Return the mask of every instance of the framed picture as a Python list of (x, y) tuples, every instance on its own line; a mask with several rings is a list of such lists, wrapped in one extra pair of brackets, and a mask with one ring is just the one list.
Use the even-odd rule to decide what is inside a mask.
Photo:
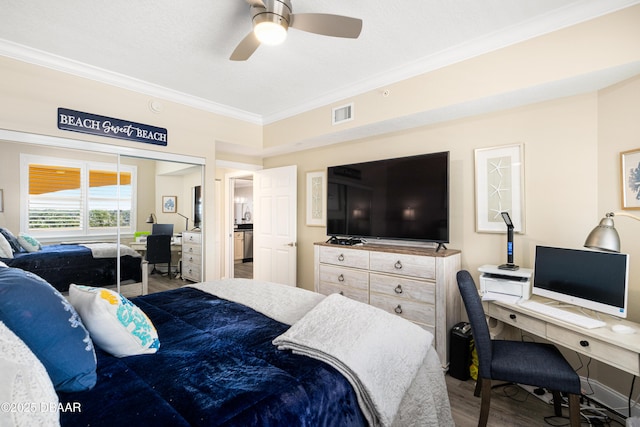
[(0, 212), (4, 212), (3, 192), (3, 189), (0, 189)]
[(622, 152), (620, 156), (621, 166), (621, 179), (622, 201), (622, 209), (640, 209), (640, 149), (633, 150)]
[(522, 144), (480, 149), (475, 150), (476, 216), (476, 232), (485, 232), (506, 233), (507, 227), (501, 213), (506, 211), (514, 225), (514, 231), (518, 233), (524, 233), (525, 228), (524, 217), (524, 148)]
[(162, 199), (162, 212), (165, 213), (176, 213), (177, 211), (177, 196), (163, 196)]
[(326, 226), (326, 173), (323, 171), (317, 171), (315, 172), (308, 172), (306, 175), (306, 225), (311, 226)]

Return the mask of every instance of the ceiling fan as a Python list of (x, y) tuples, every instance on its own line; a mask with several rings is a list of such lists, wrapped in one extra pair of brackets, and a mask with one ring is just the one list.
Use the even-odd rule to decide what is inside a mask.
[(345, 16), (319, 13), (309, 13), (293, 14), (290, 0), (246, 0), (250, 7), (253, 29), (238, 45), (229, 58), (235, 61), (243, 61), (248, 59), (261, 44), (278, 44), (284, 41), (289, 27), (308, 32), (335, 37), (352, 38), (357, 38), (360, 34), (362, 27), (362, 20)]

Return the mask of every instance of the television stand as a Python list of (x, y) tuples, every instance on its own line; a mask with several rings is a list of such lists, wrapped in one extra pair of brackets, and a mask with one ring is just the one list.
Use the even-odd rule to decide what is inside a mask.
[(436, 249), (436, 252), (439, 252), (440, 248), (441, 249), (447, 250), (447, 248), (444, 243), (438, 243), (438, 245)]

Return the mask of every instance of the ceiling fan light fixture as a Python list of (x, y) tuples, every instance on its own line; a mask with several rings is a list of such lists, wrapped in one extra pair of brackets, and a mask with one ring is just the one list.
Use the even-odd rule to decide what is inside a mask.
[(256, 37), (262, 44), (269, 45), (276, 45), (280, 44), (284, 42), (287, 36), (287, 30), (283, 26), (278, 23), (270, 21), (264, 21), (256, 24), (254, 28), (254, 33)]

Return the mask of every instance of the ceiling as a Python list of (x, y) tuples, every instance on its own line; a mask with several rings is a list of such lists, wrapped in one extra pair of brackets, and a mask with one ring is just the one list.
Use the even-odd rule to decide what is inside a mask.
[(103, 2), (83, 0), (0, 0), (0, 54), (57, 69), (225, 115), (261, 124), (269, 123), (458, 61), (636, 4), (639, 0), (391, 0), (326, 0), (322, 2), (307, 0), (292, 0), (294, 13), (312, 12), (338, 14), (362, 18), (363, 31), (357, 40), (327, 37), (290, 29), (287, 40), (281, 46), (261, 46), (247, 62), (235, 62), (228, 59), (235, 47), (251, 29), (249, 8), (245, 0), (153, 0), (112, 0)]

